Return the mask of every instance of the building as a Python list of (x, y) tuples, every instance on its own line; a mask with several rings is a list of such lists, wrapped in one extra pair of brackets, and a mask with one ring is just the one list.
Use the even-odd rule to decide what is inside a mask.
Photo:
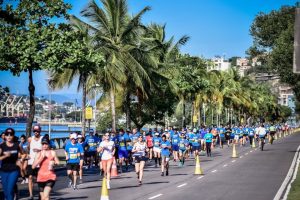
[(209, 71), (213, 70), (224, 71), (228, 70), (231, 67), (231, 63), (227, 60), (225, 60), (225, 58), (220, 56), (216, 56), (216, 57), (210, 60), (207, 65), (207, 70)]

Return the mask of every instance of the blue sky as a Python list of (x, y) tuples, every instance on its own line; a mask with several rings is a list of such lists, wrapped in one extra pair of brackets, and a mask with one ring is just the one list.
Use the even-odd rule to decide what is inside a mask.
[[(228, 58), (234, 56), (245, 56), (245, 52), (252, 43), (252, 39), (249, 33), (249, 28), (255, 17), (259, 12), (263, 12), (267, 13), (273, 10), (279, 9), (283, 5), (294, 5), (298, 0), (129, 0), (128, 3), (130, 12), (134, 14), (146, 6), (150, 6), (152, 10), (144, 16), (143, 21), (147, 24), (153, 22), (161, 24), (166, 24), (167, 37), (175, 36), (177, 39), (184, 35), (190, 36), (191, 38), (187, 45), (182, 48), (182, 52), (197, 56), (202, 56), (210, 58), (216, 55), (224, 55)], [(11, 87), (10, 88), (13, 93), (29, 94), (27, 90), (28, 86), (27, 74), (23, 73), (20, 77), (14, 77), (8, 72), (0, 72), (0, 85)], [(45, 80), (47, 77), (45, 72), (41, 71), (34, 74), (34, 80), (36, 87), (36, 94), (39, 95), (48, 93), (47, 85)], [(89, 2), (85, 0), (65, 0), (66, 2), (71, 3), (73, 7), (70, 13), (78, 16), (81, 9)], [(77, 93), (76, 86), (76, 82), (69, 88), (65, 88), (59, 91), (54, 91), (54, 93), (64, 95)]]

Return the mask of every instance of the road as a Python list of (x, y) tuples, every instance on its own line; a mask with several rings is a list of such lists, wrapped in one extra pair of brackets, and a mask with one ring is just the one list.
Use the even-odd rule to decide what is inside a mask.
[[(240, 158), (231, 158), (232, 148), (227, 146), (223, 149), (217, 148), (213, 149), (212, 158), (208, 158), (204, 155), (200, 156), (201, 166), (204, 172), (203, 176), (193, 176), (195, 164), (193, 160), (188, 160), (185, 167), (178, 167), (176, 162), (171, 161), (170, 175), (161, 177), (159, 168), (154, 168), (153, 164), (149, 163), (145, 170), (144, 182), (142, 186), (138, 186), (136, 175), (132, 168), (130, 172), (121, 174), (118, 178), (114, 178), (111, 182), (111, 189), (109, 192), (109, 199), (112, 200), (120, 199), (124, 200), (145, 199), (161, 199), (166, 200), (183, 199), (187, 200), (192, 199), (219, 200), (254, 200), (269, 200), (273, 199), (286, 176), (297, 148), (300, 143), (300, 133), (275, 141), (274, 145), (266, 145), (265, 149), (262, 153), (258, 148), (254, 149), (248, 146), (236, 148)], [(76, 191), (67, 187), (67, 180), (65, 174), (65, 170), (58, 171), (58, 180), (55, 186), (51, 199), (65, 199), (100, 199), (101, 184), (101, 180), (97, 169), (85, 171), (84, 182)], [(20, 186), (21, 196), (26, 196), (26, 190), (24, 186)]]

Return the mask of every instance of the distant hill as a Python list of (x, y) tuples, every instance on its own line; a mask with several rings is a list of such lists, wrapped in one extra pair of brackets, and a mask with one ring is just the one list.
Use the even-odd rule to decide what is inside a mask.
[[(68, 94), (64, 95), (58, 94), (52, 94), (51, 96), (52, 100), (53, 100), (58, 103), (61, 104), (65, 102), (71, 102), (75, 103), (76, 100), (74, 99), (77, 99), (77, 105), (80, 106), (81, 106), (81, 95), (79, 94)], [(46, 94), (42, 95), (38, 95), (38, 97), (39, 97), (43, 96), (48, 99), (49, 98), (49, 94)]]

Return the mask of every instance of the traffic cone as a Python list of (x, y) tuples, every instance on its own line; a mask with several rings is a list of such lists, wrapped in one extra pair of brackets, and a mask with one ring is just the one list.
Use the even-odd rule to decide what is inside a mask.
[(200, 165), (200, 160), (198, 154), (196, 157), (195, 173), (195, 175), (203, 175), (203, 173), (202, 169)]
[(113, 162), (111, 170), (111, 177), (117, 177), (118, 175), (117, 166), (115, 157), (113, 157)]
[(256, 148), (255, 139), (256, 138), (253, 138), (252, 143), (252, 148)]
[(235, 144), (233, 144), (233, 147), (232, 158), (237, 158), (238, 157), (237, 154)]
[(100, 200), (109, 200), (109, 194), (107, 186), (107, 181), (105, 177), (104, 177), (102, 181), (102, 189), (101, 193)]

